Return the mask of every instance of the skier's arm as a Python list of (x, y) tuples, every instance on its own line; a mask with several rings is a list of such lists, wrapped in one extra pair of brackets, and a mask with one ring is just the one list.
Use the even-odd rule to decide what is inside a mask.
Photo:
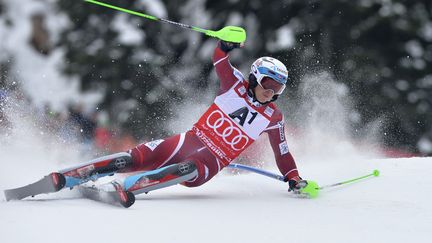
[(277, 165), (280, 171), (285, 178), (285, 181), (293, 180), (298, 181), (301, 179), (299, 175), (295, 161), (292, 155), (289, 150), (286, 139), (284, 128), (284, 120), (282, 114), (278, 114), (278, 119), (270, 124), (268, 128), (265, 131), (267, 132), (272, 149), (274, 153)]
[(240, 75), (236, 76), (236, 72), (241, 73), (234, 68), (231, 64), (229, 60), (229, 52), (235, 48), (241, 47), (240, 45), (235, 43), (231, 43), (219, 41), (214, 51), (212, 60), (218, 77), (220, 81), (220, 92), (224, 92), (226, 91), (239, 80)]

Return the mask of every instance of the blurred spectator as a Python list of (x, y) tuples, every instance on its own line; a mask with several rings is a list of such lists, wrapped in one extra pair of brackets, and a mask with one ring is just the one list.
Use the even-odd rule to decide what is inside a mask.
[(136, 146), (137, 142), (133, 136), (128, 132), (117, 127), (113, 127), (109, 125), (109, 118), (107, 112), (102, 111), (97, 114), (97, 128), (95, 129), (95, 133), (94, 142), (95, 146), (99, 151), (107, 153), (114, 153), (128, 150), (132, 147)]
[(112, 134), (110, 130), (106, 127), (102, 126), (98, 126), (95, 130), (95, 136), (94, 140), (95, 146), (96, 148), (103, 151), (107, 151), (110, 143), (112, 139)]
[(93, 117), (87, 116), (83, 113), (83, 109), (81, 105), (77, 106), (73, 106), (69, 107), (69, 116), (66, 121), (66, 125), (68, 130), (69, 130), (71, 135), (76, 135), (80, 141), (78, 141), (83, 143), (88, 144), (92, 143), (94, 138), (96, 126), (96, 122), (94, 121)]
[(110, 152), (114, 153), (119, 152), (126, 151), (136, 146), (137, 145), (137, 141), (135, 139), (130, 133), (123, 130), (118, 129), (114, 134), (114, 136), (111, 141), (110, 144), (109, 148)]
[(102, 112), (97, 113), (97, 126), (95, 130), (94, 144), (95, 144), (96, 149), (97, 149), (106, 153), (111, 151), (109, 149), (110, 143), (113, 138), (113, 136), (112, 132), (109, 127), (109, 120), (108, 115), (107, 113), (102, 111)]

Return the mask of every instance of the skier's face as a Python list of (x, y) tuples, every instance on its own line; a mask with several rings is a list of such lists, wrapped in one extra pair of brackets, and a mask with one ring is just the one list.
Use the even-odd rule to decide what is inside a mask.
[(259, 85), (258, 84), (255, 88), (255, 96), (258, 101), (262, 103), (268, 102), (273, 98), (274, 92), (273, 90), (269, 89), (265, 89)]
[(270, 78), (266, 77), (262, 79), (262, 81), (256, 86), (255, 91), (255, 95), (258, 101), (262, 103), (268, 102), (272, 99), (275, 94), (280, 94), (283, 90), (284, 86), (273, 80)]

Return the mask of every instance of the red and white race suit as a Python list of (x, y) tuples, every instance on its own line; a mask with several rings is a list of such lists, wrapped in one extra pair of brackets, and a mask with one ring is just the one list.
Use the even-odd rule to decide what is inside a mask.
[(213, 63), (220, 82), (220, 90), (214, 102), (188, 132), (141, 144), (128, 152), (132, 155), (135, 170), (149, 170), (188, 160), (194, 161), (198, 169), (198, 176), (190, 181), (184, 182), (185, 186), (198, 186), (209, 180), (238, 156), (263, 133), (267, 132), (275, 156), (278, 168), (287, 179), (298, 178), (298, 173), (294, 159), (289, 151), (284, 130), (284, 119), (280, 110), (272, 103), (262, 105), (254, 101), (248, 94), (248, 83), (237, 69), (233, 68), (229, 61), (229, 55), (217, 47), (214, 52)]

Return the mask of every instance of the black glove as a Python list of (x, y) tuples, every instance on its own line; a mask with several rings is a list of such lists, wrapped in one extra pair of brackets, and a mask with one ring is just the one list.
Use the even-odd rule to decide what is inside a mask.
[(290, 192), (293, 191), (294, 193), (298, 192), (302, 189), (308, 185), (307, 180), (302, 180), (302, 179), (298, 181), (296, 180), (290, 180), (288, 181), (289, 187), (288, 191)]
[(233, 49), (243, 47), (243, 43), (236, 43), (232, 42), (220, 41), (220, 46), (221, 50), (227, 53), (233, 50)]

